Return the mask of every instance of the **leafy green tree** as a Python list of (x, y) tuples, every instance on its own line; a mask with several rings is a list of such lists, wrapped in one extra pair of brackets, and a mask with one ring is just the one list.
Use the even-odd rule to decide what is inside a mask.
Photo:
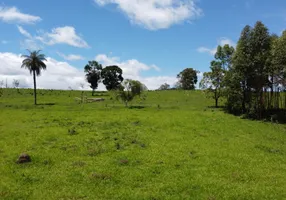
[(100, 64), (96, 61), (89, 61), (87, 65), (85, 66), (84, 71), (86, 74), (86, 79), (92, 89), (92, 95), (94, 96), (95, 91), (98, 87), (98, 85), (101, 80), (101, 75), (102, 65)]
[(286, 32), (285, 30), (282, 34), (282, 36), (278, 38), (274, 38), (273, 46), (272, 51), (272, 61), (273, 67), (272, 72), (273, 74), (272, 81), (275, 86), (281, 85), (285, 87), (286, 85)]
[(195, 86), (198, 80), (197, 75), (197, 71), (192, 68), (187, 68), (185, 69), (177, 75), (178, 80), (179, 78), (179, 83), (180, 83), (183, 90), (194, 90), (195, 88)]
[(253, 116), (257, 118), (261, 118), (262, 113), (265, 108), (265, 99), (263, 93), (270, 85), (269, 74), (271, 67), (271, 37), (266, 27), (261, 22), (257, 22), (253, 28), (246, 26), (243, 30), (239, 39), (235, 53), (233, 57), (232, 65), (227, 75), (228, 97), (227, 101), (228, 107), (232, 110), (232, 105), (235, 105), (236, 109)]
[(220, 45), (217, 47), (217, 51), (215, 55), (215, 59), (220, 61), (223, 69), (226, 70), (228, 70), (230, 68), (232, 60), (232, 57), (234, 53), (235, 49), (231, 46), (229, 44), (225, 44), (227, 45), (221, 46)]
[(147, 87), (143, 84), (140, 82), (136, 80), (127, 79), (122, 83), (121, 88), (122, 89), (117, 90), (116, 98), (119, 99), (124, 102), (125, 106), (127, 107), (129, 102), (130, 102), (137, 96), (142, 99), (144, 99), (145, 98), (143, 94), (143, 92), (147, 90)]
[(246, 104), (250, 104), (251, 94), (251, 90), (248, 82), (250, 78), (250, 74), (252, 67), (251, 38), (252, 28), (248, 25), (243, 28), (241, 35), (236, 47), (236, 50), (233, 57), (232, 61), (232, 65), (226, 75), (227, 95), (228, 93), (227, 100), (227, 107), (230, 112), (240, 113), (241, 112), (246, 112)]
[(4, 80), (0, 81), (0, 98), (3, 94), (3, 89), (4, 81), (2, 81)]
[(46, 64), (43, 62), (46, 61), (45, 55), (40, 53), (41, 52), (40, 50), (31, 52), (31, 51), (27, 50), (29, 51), (29, 55), (23, 55), (21, 56), (25, 59), (22, 61), (22, 65), (21, 67), (29, 70), (32, 75), (33, 73), (34, 91), (34, 104), (37, 105), (37, 100), (36, 83), (36, 76), (40, 76), (42, 70), (46, 70)]
[(14, 88), (16, 88), (19, 93), (19, 87), (20, 83), (19, 80), (14, 79), (12, 85), (13, 83)]
[(254, 90), (254, 105), (253, 109), (256, 114), (258, 118), (261, 118), (262, 112), (265, 108), (265, 100), (263, 96), (264, 88), (269, 86), (269, 65), (268, 60), (270, 55), (271, 47), (271, 37), (266, 26), (263, 23), (258, 21), (252, 31), (251, 38), (251, 45), (252, 67), (250, 72), (250, 76), (249, 83), (252, 90)]
[(18, 88), (20, 84), (19, 80), (14, 79), (13, 82), (13, 86), (16, 88)]
[(101, 73), (101, 77), (103, 81), (103, 83), (108, 91), (118, 89), (119, 86), (124, 79), (123, 80), (122, 73), (122, 69), (117, 66), (113, 65), (115, 66), (108, 66), (102, 69)]
[(215, 101), (215, 106), (218, 107), (218, 102), (219, 98), (223, 96), (223, 83), (225, 71), (222, 66), (223, 65), (222, 62), (216, 61), (212, 61), (211, 64), (211, 72), (206, 72), (203, 74), (203, 78), (200, 83), (200, 87), (204, 90), (207, 96), (214, 99)]
[(161, 85), (158, 90), (166, 90), (170, 89), (170, 85), (166, 83), (165, 83)]

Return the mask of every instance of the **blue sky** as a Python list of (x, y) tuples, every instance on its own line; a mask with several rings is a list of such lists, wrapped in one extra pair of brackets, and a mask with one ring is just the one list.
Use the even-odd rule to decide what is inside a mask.
[[(154, 89), (164, 82), (172, 84), (176, 81), (176, 75), (185, 68), (191, 67), (202, 72), (208, 71), (209, 65), (218, 44), (230, 44), (235, 46), (243, 27), (248, 24), (253, 25), (257, 20), (261, 20), (269, 29), (271, 33), (280, 34), (286, 27), (286, 0), (223, 0), (219, 1), (205, 0), (76, 0), (69, 1), (63, 0), (38, 1), (34, 0), (5, 0), (0, 3), (0, 63), (2, 70), (0, 68), (0, 81), (6, 79), (10, 82), (14, 79), (19, 79), (23, 87), (32, 87), (32, 80), (28, 73), (20, 68), (20, 54), (24, 54), (26, 49), (42, 49), (48, 57), (48, 70), (38, 79), (40, 88), (57, 88), (66, 89), (70, 87), (79, 88), (80, 82), (84, 82), (83, 68), (87, 61), (96, 59), (105, 65), (116, 64), (123, 68), (125, 77), (138, 79), (146, 84), (150, 89)], [(103, 89), (102, 85), (99, 89)]]

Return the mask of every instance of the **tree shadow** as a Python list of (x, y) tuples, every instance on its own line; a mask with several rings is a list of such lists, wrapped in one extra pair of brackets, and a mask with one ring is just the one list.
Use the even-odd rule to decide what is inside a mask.
[(216, 106), (218, 107), (214, 106), (208, 106), (208, 108), (215, 109), (224, 109), (226, 107), (222, 106)]
[(127, 108), (132, 109), (144, 109), (146, 107), (144, 106), (130, 106)]
[(37, 106), (53, 106), (57, 104), (55, 103), (39, 103), (41, 104), (37, 104)]

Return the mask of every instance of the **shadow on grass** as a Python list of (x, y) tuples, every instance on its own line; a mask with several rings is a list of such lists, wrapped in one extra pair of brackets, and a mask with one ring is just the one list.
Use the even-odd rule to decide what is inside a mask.
[(39, 103), (41, 104), (37, 104), (37, 106), (53, 106), (57, 104), (55, 103)]
[(144, 109), (146, 107), (144, 106), (130, 106), (127, 108), (132, 109)]
[(224, 109), (226, 107), (222, 106), (216, 106), (218, 107), (214, 106), (208, 106), (208, 108), (215, 109)]

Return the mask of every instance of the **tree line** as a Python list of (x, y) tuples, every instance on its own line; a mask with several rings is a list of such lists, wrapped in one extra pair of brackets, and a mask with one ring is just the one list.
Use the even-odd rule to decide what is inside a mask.
[(283, 32), (281, 36), (274, 34), (270, 34), (268, 28), (261, 22), (259, 21), (252, 27), (248, 25), (243, 28), (239, 39), (236, 48), (231, 47), (228, 45), (223, 46), (218, 46), (215, 56), (215, 60), (211, 61), (210, 71), (203, 74), (203, 78), (200, 84), (206, 95), (214, 99), (216, 107), (218, 106), (218, 101), (222, 96), (226, 100), (225, 107), (228, 112), (239, 115), (243, 114), (247, 117), (255, 119), (275, 118), (286, 122), (286, 117), (285, 113), (286, 107), (286, 97), (285, 93), (286, 85), (286, 31)]
[(104, 67), (96, 61), (89, 61), (87, 65), (84, 68), (84, 70), (87, 82), (89, 83), (92, 90), (92, 95), (94, 95), (95, 91), (98, 87), (98, 85), (101, 81), (105, 86), (107, 91), (111, 91), (116, 99), (124, 102), (125, 106), (128, 106), (128, 102), (132, 101), (137, 95), (141, 99), (145, 99), (145, 96), (143, 94), (144, 91), (148, 90), (146, 86), (138, 80), (124, 79), (122, 75), (123, 72), (121, 68), (115, 65), (109, 66)]
[[(121, 100), (127, 105), (131, 101), (137, 96), (141, 99), (145, 99), (144, 91), (149, 90), (144, 84), (137, 80), (133, 80), (129, 79), (124, 80), (123, 75), (122, 77), (123, 72), (121, 68), (115, 65), (108, 66), (104, 67), (96, 61), (89, 61), (87, 65), (84, 67), (85, 77), (87, 82), (89, 83), (92, 90), (92, 94), (94, 97), (95, 91), (98, 87), (99, 83), (103, 83), (108, 91), (112, 91), (116, 99)], [(28, 49), (29, 55), (23, 55), (22, 68), (26, 68), (33, 75), (34, 91), (34, 104), (37, 105), (36, 76), (40, 76), (42, 70), (46, 70), (47, 67), (45, 63), (46, 57), (40, 50), (36, 51), (29, 51)], [(197, 71), (192, 68), (186, 68), (176, 76), (179, 80), (175, 85), (174, 89), (194, 90), (198, 79), (197, 75), (198, 71)], [(158, 89), (164, 90), (170, 88), (170, 85), (165, 83)], [(15, 80), (13, 83), (17, 89), (19, 86), (19, 81)], [(81, 84), (83, 90), (83, 84)], [(2, 89), (0, 92), (2, 95)]]

